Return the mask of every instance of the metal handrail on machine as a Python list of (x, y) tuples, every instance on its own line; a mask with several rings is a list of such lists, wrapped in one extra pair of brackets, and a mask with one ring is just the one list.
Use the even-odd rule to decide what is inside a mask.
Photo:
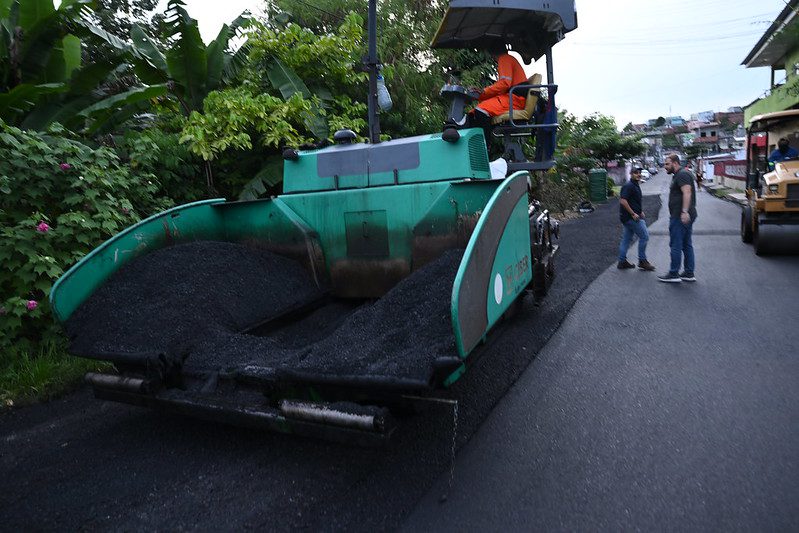
[[(518, 129), (527, 129), (556, 128), (560, 125), (558, 122), (542, 124), (517, 124), (513, 119), (513, 96), (516, 91), (528, 91), (532, 89), (536, 89), (547, 88), (549, 95), (550, 105), (555, 105), (554, 98), (558, 88), (557, 84), (521, 84), (511, 87), (509, 94), (509, 126)], [(503, 125), (498, 126), (503, 128)]]

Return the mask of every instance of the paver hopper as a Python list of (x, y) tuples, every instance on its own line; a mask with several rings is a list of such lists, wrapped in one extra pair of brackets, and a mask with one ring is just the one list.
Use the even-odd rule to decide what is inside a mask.
[[(211, 419), (307, 435), (367, 443), (383, 441), (392, 431), (389, 412), (406, 394), (423, 395), (457, 381), (491, 330), (528, 290), (543, 298), (553, 276), (558, 226), (549, 213), (528, 201), (530, 174), (524, 170), (493, 179), (482, 129), (467, 129), (447, 140), (439, 133), (383, 142), (355, 143), (352, 131), (337, 131), (334, 146), (313, 150), (285, 150), (283, 195), (244, 203), (213, 199), (180, 206), (144, 220), (98, 247), (72, 268), (54, 285), (50, 298), (55, 315), (73, 335), (72, 353), (115, 363), (120, 375), (92, 374), (86, 376), (98, 397), (139, 405), (160, 407)], [(280, 279), (267, 279), (239, 299), (257, 298), (273, 290), (284, 294), (281, 304), (207, 315), (217, 317), (188, 333), (161, 316), (147, 316), (156, 326), (140, 333), (124, 322), (149, 288), (137, 281), (120, 294), (106, 291), (145, 260), (190, 244), (225, 243), (296, 261), (308, 279), (308, 288), (286, 291)], [(205, 287), (193, 287), (184, 309), (201, 311)], [(129, 333), (147, 340), (147, 347), (113, 344)], [(314, 333), (303, 343), (297, 342), (297, 323)], [(96, 301), (114, 295), (109, 307), (96, 307)], [(370, 136), (380, 131), (371, 112)], [(157, 281), (164, 263), (158, 265), (149, 279)], [(121, 331), (98, 325), (115, 322)], [(373, 76), (378, 62), (369, 60)], [(374, 1), (369, 9), (373, 29)], [(214, 364), (199, 364), (204, 356)], [(429, 333), (439, 327), (440, 338)]]

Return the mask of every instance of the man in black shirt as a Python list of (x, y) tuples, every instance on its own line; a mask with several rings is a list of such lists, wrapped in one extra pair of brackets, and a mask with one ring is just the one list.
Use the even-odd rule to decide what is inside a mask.
[[(673, 176), (670, 187), (669, 202), (669, 211), (670, 217), (669, 224), (671, 259), (670, 269), (668, 273), (658, 277), (660, 281), (677, 283), (682, 281), (695, 282), (695, 257), (692, 242), (692, 226), (697, 216), (695, 178), (689, 171), (680, 166), (679, 157), (675, 154), (671, 154), (666, 157), (665, 170)], [(683, 272), (679, 273), (681, 261), (684, 266)]]
[(624, 229), (619, 251), (618, 269), (632, 269), (636, 266), (627, 261), (627, 254), (633, 235), (638, 236), (638, 267), (647, 271), (652, 271), (656, 268), (649, 263), (646, 257), (646, 247), (649, 239), (649, 235), (644, 220), (645, 216), (642, 207), (642, 195), (639, 183), (641, 178), (641, 168), (633, 168), (631, 171), (630, 180), (622, 187), (620, 195), (620, 220)]

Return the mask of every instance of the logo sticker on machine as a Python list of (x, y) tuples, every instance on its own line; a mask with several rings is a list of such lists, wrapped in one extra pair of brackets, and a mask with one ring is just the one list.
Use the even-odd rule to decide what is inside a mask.
[(501, 304), (503, 297), (503, 280), (501, 275), (498, 272), (495, 277), (494, 292), (495, 301), (498, 305)]

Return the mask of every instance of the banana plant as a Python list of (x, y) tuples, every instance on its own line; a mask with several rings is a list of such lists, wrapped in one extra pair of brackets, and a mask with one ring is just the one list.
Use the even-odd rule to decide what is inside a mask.
[(115, 117), (131, 113), (139, 108), (142, 102), (166, 94), (166, 85), (134, 89), (110, 96), (97, 89), (120, 69), (122, 54), (100, 63), (81, 65), (81, 36), (91, 35), (83, 21), (82, 13), (94, 6), (94, 0), (63, 0), (56, 10), (52, 0), (0, 0), (0, 117), (8, 123), (31, 129), (43, 130), (56, 121), (71, 129), (86, 129), (91, 134)]
[(0, 118), (14, 124), (42, 99), (67, 90), (67, 82), (81, 64), (81, 40), (68, 31), (69, 22), (77, 17), (81, 9), (91, 6), (93, 0), (64, 0), (56, 10), (52, 0), (0, 0)]
[(147, 35), (142, 28), (136, 25), (132, 26), (130, 42), (84, 22), (86, 29), (125, 55), (133, 66), (137, 77), (148, 86), (167, 86), (170, 94), (177, 99), (183, 112), (187, 116), (193, 111), (201, 112), (204, 100), (208, 93), (221, 88), (234, 77), (246, 61), (249, 49), (246, 43), (233, 52), (230, 40), (241, 35), (241, 30), (247, 27), (252, 19), (246, 11), (230, 24), (223, 25), (217, 37), (206, 46), (202, 40), (196, 20), (189, 15), (182, 0), (170, 0), (167, 5), (165, 24), (166, 28), (165, 36), (170, 42), (170, 48), (164, 53)]
[(317, 100), (312, 99), (314, 95), (299, 76), (276, 57), (271, 57), (266, 59), (266, 76), (272, 86), (279, 91), (284, 99), (288, 99), (297, 94), (301, 94), (304, 99), (313, 102), (311, 112), (305, 119), (305, 124), (309, 131), (318, 139), (326, 139), (329, 135), (329, 129), (327, 121), (323, 112), (325, 101), (332, 98), (327, 90), (316, 90)]

